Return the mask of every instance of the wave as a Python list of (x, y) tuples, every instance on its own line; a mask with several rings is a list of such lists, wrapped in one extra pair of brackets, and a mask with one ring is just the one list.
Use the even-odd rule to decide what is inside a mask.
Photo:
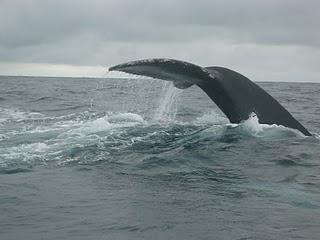
[(45, 101), (53, 101), (58, 100), (60, 99), (56, 97), (52, 97), (46, 96), (45, 97), (41, 97), (33, 100), (28, 101), (31, 103), (33, 103)]
[(0, 121), (16, 120), (26, 119), (31, 118), (37, 116), (41, 117), (45, 115), (42, 114), (37, 112), (29, 112), (23, 111), (19, 109), (9, 108), (4, 108), (0, 107), (0, 114), (1, 116)]
[[(254, 115), (247, 120), (239, 124), (231, 124), (222, 116), (212, 111), (201, 116), (190, 122), (181, 122), (174, 118), (169, 121), (161, 121), (147, 120), (141, 114), (126, 112), (106, 112), (92, 113), (87, 111), (80, 113), (54, 117), (47, 116), (43, 114), (26, 112), (15, 109), (8, 109), (0, 108), (0, 112), (3, 113), (0, 123), (4, 127), (0, 134), (0, 169), (10, 169), (14, 166), (23, 169), (30, 166), (51, 164), (58, 165), (81, 164), (91, 164), (99, 162), (110, 162), (118, 164), (133, 164), (144, 169), (149, 162), (150, 167), (156, 165), (161, 166), (171, 158), (174, 162), (167, 165), (173, 166), (181, 163), (176, 159), (182, 156), (185, 160), (211, 146), (216, 151), (227, 151), (238, 142), (245, 142), (254, 139), (260, 139), (264, 141), (277, 141), (283, 139), (302, 139), (307, 138), (298, 131), (275, 125), (259, 124), (258, 119)], [(210, 154), (202, 159), (210, 158)]]

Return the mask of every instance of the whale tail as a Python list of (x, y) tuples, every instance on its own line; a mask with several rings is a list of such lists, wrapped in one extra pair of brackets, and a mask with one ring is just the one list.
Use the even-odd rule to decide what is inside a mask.
[(301, 124), (276, 100), (264, 90), (260, 87), (241, 74), (229, 69), (221, 67), (201, 67), (194, 64), (182, 61), (170, 59), (147, 59), (143, 60), (134, 61), (114, 66), (108, 69), (111, 71), (119, 71), (137, 75), (141, 75), (168, 81), (172, 81), (175, 87), (182, 89), (188, 88), (193, 85), (197, 85), (211, 98), (227, 117), (231, 123), (238, 123), (249, 118), (250, 114), (254, 112), (258, 117), (260, 123), (267, 124), (275, 124), (299, 130), (305, 135), (311, 136), (310, 132)]

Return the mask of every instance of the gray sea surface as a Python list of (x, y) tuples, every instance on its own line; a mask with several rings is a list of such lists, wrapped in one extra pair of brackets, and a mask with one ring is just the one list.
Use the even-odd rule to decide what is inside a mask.
[(290, 111), (314, 136), (306, 137), (297, 131), (280, 126), (259, 124), (257, 119), (250, 119), (238, 125), (230, 123), (205, 93), (195, 86), (182, 91), (163, 81), (143, 79), (112, 79), (21, 77), (0, 76), (0, 239), (165, 239), (266, 239), (320, 239), (320, 83), (258, 83)]

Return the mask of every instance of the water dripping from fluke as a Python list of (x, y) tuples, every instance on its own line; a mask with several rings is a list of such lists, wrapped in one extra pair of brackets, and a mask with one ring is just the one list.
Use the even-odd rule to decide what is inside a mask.
[(182, 90), (174, 87), (173, 83), (169, 82), (166, 82), (163, 86), (160, 96), (159, 101), (159, 105), (155, 112), (154, 116), (152, 120), (154, 122), (159, 123), (162, 125), (168, 125), (173, 122), (175, 121), (176, 116), (178, 109), (178, 101), (181, 94)]

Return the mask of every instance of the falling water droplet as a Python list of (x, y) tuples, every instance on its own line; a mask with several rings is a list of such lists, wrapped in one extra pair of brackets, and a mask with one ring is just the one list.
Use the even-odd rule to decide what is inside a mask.
[(178, 89), (173, 86), (172, 82), (166, 82), (162, 90), (160, 95), (159, 106), (156, 111), (154, 116), (153, 121), (157, 122), (161, 124), (167, 125), (174, 121), (175, 119), (178, 108), (178, 100), (182, 90)]

